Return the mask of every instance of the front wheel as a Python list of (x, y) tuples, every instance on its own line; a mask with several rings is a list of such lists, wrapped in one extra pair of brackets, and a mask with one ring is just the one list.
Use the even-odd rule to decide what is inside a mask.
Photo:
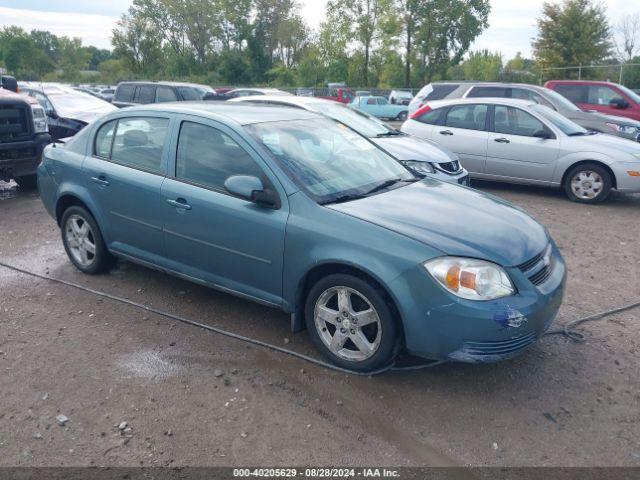
[(307, 296), (305, 310), (305, 321), (313, 341), (321, 352), (335, 364), (343, 368), (361, 372), (370, 372), (389, 365), (393, 359), (398, 337), (398, 329), (392, 314), (392, 310), (384, 296), (379, 290), (360, 278), (346, 274), (333, 274), (322, 279), (314, 285)]
[(96, 274), (108, 270), (113, 264), (115, 260), (106, 247), (99, 228), (94, 218), (85, 208), (78, 206), (73, 206), (64, 211), (61, 222), (61, 229), (63, 244), (69, 258), (76, 268), (86, 274)]
[(407, 119), (408, 113), (405, 111), (401, 112), (400, 112), (397, 117), (397, 120), (401, 121), (405, 121)]
[(573, 167), (567, 175), (563, 186), (567, 195), (570, 200), (581, 203), (592, 204), (603, 202), (608, 198), (612, 187), (612, 180), (611, 176), (607, 170), (601, 166), (593, 163), (587, 163)]

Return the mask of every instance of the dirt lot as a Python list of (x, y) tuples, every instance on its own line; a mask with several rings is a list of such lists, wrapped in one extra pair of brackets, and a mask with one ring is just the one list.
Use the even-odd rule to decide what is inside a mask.
[[(372, 378), (343, 375), (89, 294), (0, 268), (0, 465), (86, 465), (209, 465), (487, 465), (640, 466), (640, 310), (632, 311), (584, 326), (587, 342), (579, 345), (559, 336), (546, 337), (518, 359), (495, 365), (449, 364), (421, 372), (386, 374)], [(283, 346), (314, 354), (306, 333), (290, 335), (287, 315), (124, 262), (107, 276), (87, 277), (75, 271), (65, 256), (55, 224), (45, 212), (35, 192), (18, 192), (14, 186), (0, 182), (0, 257), (4, 262), (113, 293)], [(568, 293), (557, 323), (640, 300), (640, 196), (617, 195), (604, 206), (590, 207), (569, 203), (558, 191), (480, 183), (479, 187), (524, 207), (547, 226), (561, 248), (569, 267)], [(70, 419), (61, 427), (55, 419), (60, 413)], [(127, 421), (126, 434), (118, 427)]]

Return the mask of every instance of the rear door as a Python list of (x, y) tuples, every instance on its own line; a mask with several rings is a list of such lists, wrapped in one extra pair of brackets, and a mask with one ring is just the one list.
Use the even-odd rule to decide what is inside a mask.
[(86, 185), (99, 210), (99, 215), (104, 223), (105, 235), (110, 249), (156, 264), (161, 263), (164, 256), (160, 202), (160, 188), (165, 178), (170, 117), (161, 115), (140, 115), (122, 118), (105, 123), (97, 131), (92, 150), (83, 163)]
[(112, 103), (116, 106), (120, 108), (133, 105), (133, 100), (135, 92), (135, 84), (121, 84), (117, 86)]
[(493, 116), (493, 131), (489, 133), (488, 149), (485, 174), (489, 176), (498, 178), (528, 180), (539, 182), (551, 182), (559, 152), (559, 142), (557, 138), (545, 139), (534, 137), (534, 133), (543, 130), (549, 130), (542, 121), (520, 108), (495, 104)]
[(435, 126), (431, 139), (458, 154), (465, 168), (471, 173), (484, 173), (489, 133), (487, 132), (489, 106), (485, 104), (461, 104), (450, 107), (446, 113), (441, 126)]

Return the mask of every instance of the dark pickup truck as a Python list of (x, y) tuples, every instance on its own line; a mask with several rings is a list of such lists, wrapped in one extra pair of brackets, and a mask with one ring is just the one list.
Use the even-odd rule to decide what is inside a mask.
[(0, 180), (8, 181), (13, 178), (21, 187), (31, 188), (36, 186), (36, 169), (40, 162), (42, 152), (45, 146), (51, 142), (45, 112), (41, 105), (33, 98), (8, 90), (16, 84), (5, 77), (0, 79), (0, 133)]

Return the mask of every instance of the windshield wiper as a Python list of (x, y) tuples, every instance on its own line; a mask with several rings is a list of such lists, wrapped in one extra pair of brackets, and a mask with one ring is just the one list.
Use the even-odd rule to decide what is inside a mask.
[(406, 180), (401, 179), (397, 178), (398, 179), (391, 179), (384, 182), (380, 184), (368, 191), (365, 195), (367, 196), (378, 192), (388, 188), (397, 184), (398, 183), (409, 183), (414, 182), (419, 180), (417, 178)]
[(349, 201), (360, 199), (364, 198), (366, 196), (363, 194), (345, 194), (347, 195), (342, 195), (333, 199), (322, 202), (321, 205), (333, 204), (342, 203)]
[(380, 138), (392, 136), (398, 136), (403, 135), (403, 132), (396, 130), (390, 130), (390, 131), (383, 133), (378, 134), (377, 133), (376, 138)]
[(569, 134), (568, 135), (568, 136), (573, 137), (580, 136), (584, 136), (588, 134), (585, 132), (581, 132), (577, 131), (579, 132), (573, 132)]

